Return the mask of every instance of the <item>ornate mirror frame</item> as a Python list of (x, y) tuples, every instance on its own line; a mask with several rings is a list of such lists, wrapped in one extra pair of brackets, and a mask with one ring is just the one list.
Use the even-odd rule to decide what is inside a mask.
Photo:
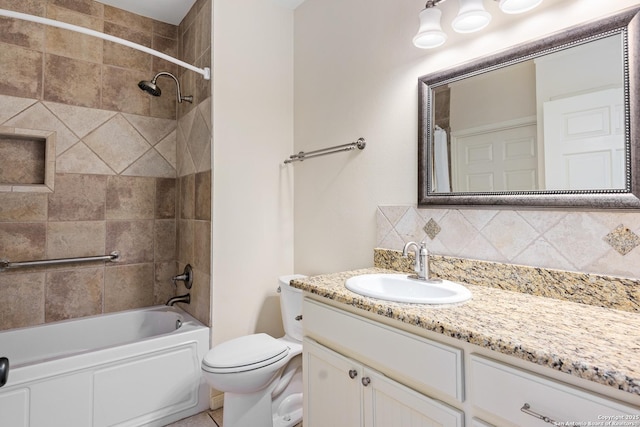
[[(419, 77), (418, 196), (418, 206), (449, 205), (490, 205), (543, 207), (616, 208), (640, 208), (640, 8), (636, 7), (605, 19), (572, 28), (550, 36), (454, 68)], [(558, 190), (518, 191), (499, 193), (439, 193), (431, 192), (432, 184), (432, 156), (434, 92), (435, 88), (464, 78), (473, 76), (589, 41), (616, 34), (622, 34), (625, 57), (624, 71), (626, 166), (627, 172), (625, 189), (598, 190)]]

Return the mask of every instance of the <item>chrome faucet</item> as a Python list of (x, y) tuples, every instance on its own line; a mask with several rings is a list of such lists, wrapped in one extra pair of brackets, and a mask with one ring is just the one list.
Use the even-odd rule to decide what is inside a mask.
[(429, 275), (428, 252), (424, 241), (419, 244), (415, 242), (411, 241), (406, 243), (403, 249), (402, 257), (408, 257), (409, 249), (413, 246), (415, 250), (415, 261), (414, 270), (417, 274), (410, 277), (422, 280), (429, 281)]
[(183, 295), (173, 297), (168, 300), (166, 304), (168, 306), (172, 306), (176, 303), (181, 302), (188, 304), (190, 303), (190, 294), (188, 293)]

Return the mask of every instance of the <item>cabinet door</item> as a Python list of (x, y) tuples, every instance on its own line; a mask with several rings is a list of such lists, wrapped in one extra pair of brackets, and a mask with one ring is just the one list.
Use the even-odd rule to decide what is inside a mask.
[(363, 380), (364, 398), (364, 427), (461, 427), (463, 423), (463, 414), (457, 410), (423, 395), (396, 382), (369, 368), (365, 368)]
[(361, 381), (363, 369), (361, 365), (320, 345), (308, 338), (304, 338), (303, 344), (304, 402), (304, 427), (327, 427), (331, 426), (350, 427), (362, 427), (362, 388)]

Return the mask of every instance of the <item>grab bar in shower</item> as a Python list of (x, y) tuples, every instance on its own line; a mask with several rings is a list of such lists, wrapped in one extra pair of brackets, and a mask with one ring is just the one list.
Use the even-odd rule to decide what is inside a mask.
[(306, 152), (301, 151), (297, 154), (290, 155), (289, 158), (284, 161), (285, 164), (291, 163), (297, 161), (302, 161), (307, 159), (345, 151), (350, 151), (356, 148), (363, 150), (366, 146), (366, 142), (365, 138), (360, 137), (357, 141), (350, 143), (332, 147)]
[(112, 251), (109, 255), (71, 258), (64, 258), (45, 260), (38, 260), (14, 262), (10, 262), (9, 260), (1, 259), (0, 262), (0, 272), (12, 268), (30, 267), (48, 265), (52, 265), (82, 262), (108, 261), (115, 262), (119, 261), (120, 255), (118, 251)]

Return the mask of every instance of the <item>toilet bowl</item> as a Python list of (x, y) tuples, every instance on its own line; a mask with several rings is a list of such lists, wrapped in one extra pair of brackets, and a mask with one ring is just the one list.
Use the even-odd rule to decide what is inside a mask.
[(291, 427), (302, 421), (302, 323), (301, 319), (302, 307), (302, 292), (289, 285), (290, 280), (305, 277), (301, 275), (289, 275), (279, 277), (280, 304), (285, 336), (277, 339), (263, 333), (255, 334), (232, 339), (214, 347), (206, 354), (202, 362), (202, 371), (205, 379), (210, 386), (224, 393), (223, 426), (228, 427)]

